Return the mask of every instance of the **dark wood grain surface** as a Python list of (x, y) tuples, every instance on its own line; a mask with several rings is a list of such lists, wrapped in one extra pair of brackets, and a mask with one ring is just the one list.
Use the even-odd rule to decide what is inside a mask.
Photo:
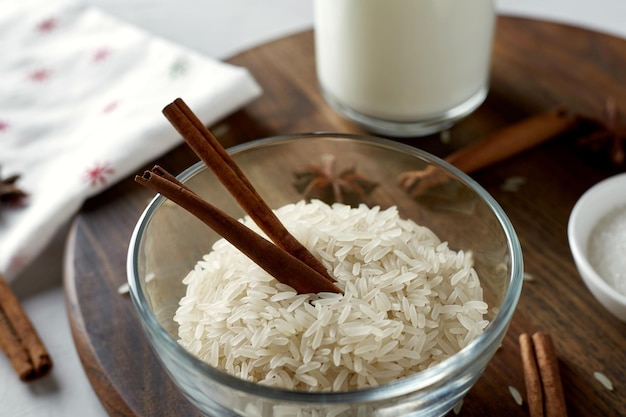
[[(522, 244), (526, 272), (535, 278), (526, 284), (506, 339), (483, 376), (465, 399), (462, 416), (528, 416), (527, 406), (517, 406), (506, 387), (513, 386), (525, 393), (517, 339), (521, 332), (547, 331), (554, 337), (570, 416), (626, 416), (626, 324), (613, 317), (592, 297), (580, 279), (569, 252), (566, 230), (569, 213), (579, 196), (592, 185), (620, 170), (575, 145), (576, 138), (566, 135), (473, 175), (500, 203), (512, 221)], [(87, 375), (104, 406), (112, 416), (133, 417), (164, 416), (196, 416), (200, 414), (178, 393), (153, 355), (128, 297), (117, 294), (117, 288), (126, 281), (126, 253), (131, 232), (152, 194), (128, 179), (87, 202), (75, 219), (68, 244), (65, 270), (68, 311), (75, 342)], [(451, 129), (449, 143), (438, 136), (401, 140), (441, 156), (514, 121), (561, 104), (578, 113), (601, 116), (604, 100), (611, 95), (626, 111), (626, 41), (580, 29), (546, 22), (500, 17), (496, 37), (490, 93), (485, 103), (472, 115)], [(363, 132), (336, 114), (323, 102), (316, 84), (312, 32), (304, 32), (267, 44), (231, 58), (230, 62), (249, 68), (264, 90), (262, 97), (211, 128), (226, 146), (278, 134), (314, 131)], [(181, 146), (156, 161), (172, 172), (179, 172), (197, 160), (190, 150)], [(609, 391), (593, 379), (593, 371), (602, 371), (612, 379), (616, 389)], [(514, 176), (524, 179), (517, 191), (505, 191), (501, 185)]]

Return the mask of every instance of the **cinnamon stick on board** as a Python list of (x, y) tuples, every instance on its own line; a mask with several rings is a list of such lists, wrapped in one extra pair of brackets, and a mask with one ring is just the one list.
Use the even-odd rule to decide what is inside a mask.
[(19, 301), (1, 274), (0, 275), (0, 347), (5, 353), (19, 377), (24, 381), (30, 381), (46, 375), (52, 368), (52, 360), (31, 322), (22, 308)]
[(533, 334), (532, 338), (536, 354), (538, 367), (540, 372), (544, 396), (544, 411), (546, 417), (563, 417), (567, 415), (567, 410), (559, 371), (558, 364), (558, 360), (551, 337), (545, 333), (538, 332)]
[[(531, 117), (506, 127), (447, 156), (443, 159), (465, 173), (471, 173), (538, 145), (565, 132), (575, 126), (581, 119), (577, 116), (569, 113), (562, 109), (558, 108)], [(430, 187), (447, 182), (448, 176), (441, 170), (434, 166), (429, 166), (423, 170), (410, 171), (402, 173), (399, 178), (400, 184), (413, 195), (419, 195)]]
[(549, 417), (567, 417), (567, 409), (561, 380), (558, 365), (558, 360), (551, 337), (547, 333), (537, 332), (531, 337), (527, 334), (522, 334), (519, 338), (521, 355), (524, 371), (530, 415), (532, 417), (542, 416)]
[(268, 205), (260, 196), (238, 166), (217, 140), (185, 103), (182, 99), (178, 98), (163, 109), (163, 113), (188, 144), (200, 158), (214, 173), (243, 209), (268, 236), (273, 242), (315, 270), (331, 283), (335, 282), (322, 263), (316, 258), (298, 241), (287, 230), (282, 224)]
[(522, 359), (527, 398), (530, 417), (543, 417), (543, 396), (541, 383), (541, 379), (538, 367), (532, 339), (530, 335), (524, 333), (519, 336), (520, 353)]
[(257, 234), (235, 219), (203, 200), (199, 196), (176, 180), (162, 168), (157, 166), (151, 171), (146, 171), (143, 176), (137, 176), (136, 181), (171, 200), (198, 218), (231, 243), (263, 269), (281, 282), (291, 286), (300, 294), (309, 293), (330, 292), (341, 293), (341, 290), (310, 267), (284, 250)]

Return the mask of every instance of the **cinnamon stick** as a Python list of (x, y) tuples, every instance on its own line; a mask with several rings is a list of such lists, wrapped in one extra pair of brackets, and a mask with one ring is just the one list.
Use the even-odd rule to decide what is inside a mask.
[(33, 366), (26, 350), (22, 345), (20, 340), (16, 336), (11, 326), (3, 313), (0, 313), (0, 348), (4, 352), (16, 373), (22, 380), (28, 380), (33, 373)]
[(186, 185), (177, 179), (174, 175), (170, 173), (160, 166), (159, 165), (155, 165), (151, 170), (151, 172), (164, 178), (180, 187), (184, 188), (191, 192), (192, 192)]
[(540, 376), (534, 349), (532, 340), (530, 335), (524, 333), (519, 336), (520, 353), (522, 359), (529, 413), (530, 417), (543, 417), (543, 396)]
[(236, 247), (258, 265), (281, 282), (291, 286), (299, 293), (342, 292), (335, 284), (327, 280), (309, 266), (282, 249), (251, 230), (232, 217), (202, 199), (192, 191), (175, 181), (171, 181), (171, 175), (161, 168), (157, 167), (152, 171), (147, 171), (141, 176), (135, 177), (136, 181), (171, 200), (195, 216)]
[(22, 308), (19, 301), (1, 274), (0, 275), (0, 347), (4, 351), (19, 377), (24, 381), (30, 381), (46, 375), (52, 369), (52, 360), (31, 322)]
[(163, 109), (164, 115), (182, 136), (187, 143), (212, 171), (244, 210), (267, 235), (274, 243), (315, 270), (331, 283), (335, 282), (322, 263), (316, 258), (296, 239), (287, 230), (282, 224), (271, 209), (261, 197), (241, 170), (212, 134), (192, 112), (182, 99), (178, 98)]
[(537, 332), (532, 337), (539, 370), (541, 378), (544, 397), (544, 412), (546, 417), (563, 417), (567, 415), (567, 410), (559, 371), (557, 358), (552, 340), (548, 334)]
[[(444, 160), (464, 172), (469, 174), (506, 159), (523, 151), (527, 150), (561, 134), (574, 127), (581, 119), (577, 116), (569, 113), (562, 109), (558, 108), (531, 117), (506, 127), (447, 156)], [(410, 171), (401, 174), (399, 180), (402, 187), (408, 190), (414, 195), (419, 195), (431, 187), (446, 182), (448, 177), (443, 170), (430, 166), (424, 170)]]
[(519, 336), (520, 352), (523, 366), (530, 416), (535, 417), (543, 416), (548, 417), (567, 417), (567, 409), (560, 376), (558, 366), (558, 360), (551, 337), (547, 333), (538, 332), (530, 336), (525, 333)]
[(554, 109), (547, 112), (533, 116), (497, 131), (484, 139), (476, 142), (448, 156), (444, 159), (467, 174), (505, 159), (544, 142), (549, 139), (563, 133), (575, 125), (578, 121), (577, 117), (560, 109)]

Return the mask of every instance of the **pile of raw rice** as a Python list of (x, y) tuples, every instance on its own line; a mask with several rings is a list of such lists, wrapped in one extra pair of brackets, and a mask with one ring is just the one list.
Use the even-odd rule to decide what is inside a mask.
[[(294, 390), (317, 391), (342, 391), (380, 385), (419, 372), (456, 353), (484, 330), (489, 322), (483, 318), (487, 311), (478, 277), (472, 266), (472, 254), (453, 251), (429, 229), (400, 218), (395, 207), (384, 210), (362, 206), (355, 208), (338, 204), (330, 206), (318, 201), (288, 205), (276, 210), (277, 215), (290, 231), (327, 265), (345, 294), (298, 294), (289, 286), (279, 283), (224, 240), (217, 241), (212, 249), (184, 279), (187, 289), (174, 318), (179, 325), (179, 343), (208, 364), (244, 379), (266, 385)], [(248, 217), (242, 221), (255, 231), (259, 230)]]

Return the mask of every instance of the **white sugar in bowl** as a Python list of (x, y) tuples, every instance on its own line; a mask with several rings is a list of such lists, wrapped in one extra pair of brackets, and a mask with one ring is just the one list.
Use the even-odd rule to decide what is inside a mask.
[(626, 323), (626, 172), (603, 180), (586, 191), (576, 203), (570, 215), (568, 226), (568, 238), (571, 251), (578, 270), (585, 284), (598, 301), (610, 312)]

